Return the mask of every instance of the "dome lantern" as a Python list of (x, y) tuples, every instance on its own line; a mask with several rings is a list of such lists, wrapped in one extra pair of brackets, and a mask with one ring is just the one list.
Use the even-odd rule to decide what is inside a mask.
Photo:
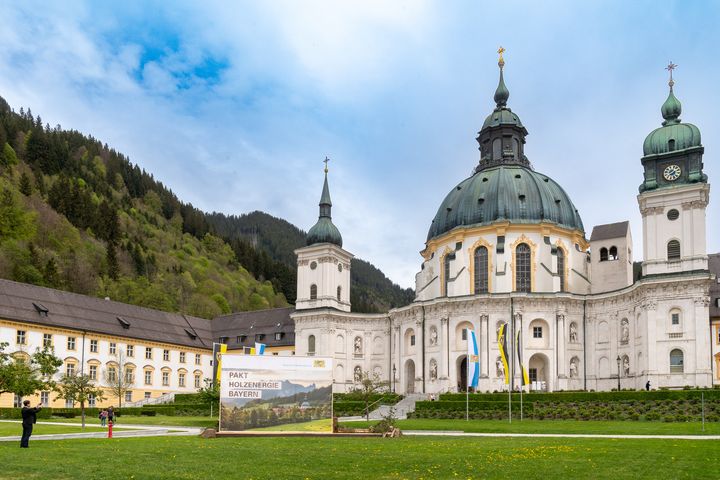
[(319, 205), (319, 217), (317, 222), (308, 232), (306, 242), (308, 246), (321, 243), (330, 243), (342, 247), (342, 237), (336, 226), (332, 223), (331, 214), (332, 203), (330, 196), (327, 176), (328, 172), (327, 163), (329, 160), (326, 156), (325, 161), (325, 168), (324, 170), (325, 176), (323, 188)]

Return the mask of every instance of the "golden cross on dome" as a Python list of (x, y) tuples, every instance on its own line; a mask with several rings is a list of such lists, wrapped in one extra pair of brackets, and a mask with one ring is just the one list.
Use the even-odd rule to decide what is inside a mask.
[(504, 65), (503, 53), (506, 51), (501, 45), (497, 52), (499, 54), (499, 58), (498, 65), (502, 68)]
[(674, 64), (671, 60), (668, 65), (665, 69), (668, 70), (670, 75), (669, 84), (671, 87), (674, 85), (673, 76), (672, 78), (673, 70), (679, 65)]
[(324, 173), (325, 172), (327, 175), (328, 171), (328, 165), (327, 165), (329, 161), (330, 161), (328, 157), (326, 156), (323, 162), (325, 163)]

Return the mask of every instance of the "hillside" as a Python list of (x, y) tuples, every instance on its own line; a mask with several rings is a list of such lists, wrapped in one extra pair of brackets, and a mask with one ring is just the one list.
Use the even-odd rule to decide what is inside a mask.
[[(76, 131), (45, 125), (28, 110), (16, 112), (0, 97), (0, 277), (97, 296), (168, 311), (177, 311), (208, 318), (228, 312), (285, 306), (295, 301), (296, 275), (294, 248), (304, 245), (305, 233), (287, 221), (259, 212), (238, 216), (205, 213), (179, 200), (174, 193), (124, 156), (97, 140)], [(353, 260), (351, 303), (354, 311), (373, 312), (410, 303), (414, 294), (395, 285), (379, 270), (363, 260)]]
[(178, 311), (207, 318), (234, 311), (286, 306), (287, 302), (270, 281), (258, 281), (241, 264), (232, 248), (221, 239), (211, 234), (202, 212), (179, 201), (173, 193), (118, 153), (94, 139), (76, 132), (43, 126), (40, 117), (34, 118), (30, 111), (14, 113), (4, 100), (0, 99), (0, 219), (0, 277), (97, 296), (168, 311)]
[[(208, 214), (207, 219), (213, 232), (224, 238), (232, 240), (239, 239), (265, 253), (275, 262), (280, 262), (288, 267), (292, 275), (291, 290), (280, 286), (283, 293), (294, 301), (295, 291), (296, 260), (294, 250), (305, 245), (306, 233), (287, 221), (258, 211), (243, 215), (231, 216), (216, 213)], [(389, 279), (377, 268), (368, 262), (355, 257), (352, 261), (351, 276), (351, 302), (353, 311), (370, 313), (386, 311), (391, 308), (407, 305), (414, 299), (414, 291), (410, 289), (403, 289)]]

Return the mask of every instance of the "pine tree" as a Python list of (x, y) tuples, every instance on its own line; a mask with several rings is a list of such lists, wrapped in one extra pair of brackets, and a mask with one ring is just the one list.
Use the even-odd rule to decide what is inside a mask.
[(29, 177), (25, 171), (23, 171), (20, 178), (19, 185), (19, 189), (22, 194), (29, 197), (32, 193), (32, 186)]
[(119, 266), (117, 256), (116, 245), (112, 242), (108, 242), (106, 251), (107, 271), (109, 277), (114, 280), (117, 280), (119, 276)]

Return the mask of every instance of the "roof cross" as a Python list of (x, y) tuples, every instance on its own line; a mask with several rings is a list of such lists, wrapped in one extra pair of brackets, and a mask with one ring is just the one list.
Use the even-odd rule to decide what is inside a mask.
[(327, 174), (328, 172), (328, 165), (327, 165), (330, 160), (329, 161), (329, 157), (328, 159), (327, 155), (323, 161), (325, 164), (324, 172)]
[(673, 70), (679, 65), (674, 64), (671, 60), (668, 65), (665, 69), (669, 71), (670, 77), (669, 81), (669, 85), (671, 88), (674, 84), (673, 77), (672, 78)]
[(500, 46), (497, 52), (499, 54), (499, 58), (498, 65), (502, 68), (504, 65), (503, 53), (506, 51), (502, 46)]

